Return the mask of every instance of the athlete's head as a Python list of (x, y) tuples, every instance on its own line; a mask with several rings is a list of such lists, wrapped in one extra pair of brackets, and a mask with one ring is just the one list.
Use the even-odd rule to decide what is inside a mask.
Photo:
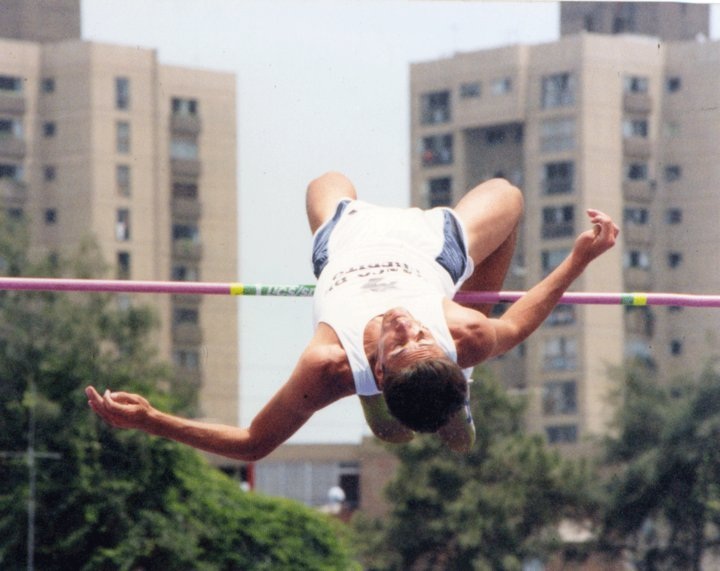
[(461, 368), (448, 357), (427, 328), (401, 307), (386, 312), (383, 316), (378, 344), (378, 355), (375, 373), (390, 412), (402, 423), (413, 430), (421, 432), (435, 432), (449, 421), (453, 414), (462, 407), (467, 397), (467, 383)]

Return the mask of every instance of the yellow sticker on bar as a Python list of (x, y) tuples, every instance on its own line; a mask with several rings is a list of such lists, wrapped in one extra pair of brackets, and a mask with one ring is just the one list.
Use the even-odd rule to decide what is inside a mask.
[(244, 285), (241, 283), (231, 283), (230, 286), (230, 295), (243, 295), (244, 291)]
[(647, 305), (648, 297), (646, 293), (629, 293), (627, 294), (623, 294), (621, 298), (621, 304), (624, 305), (643, 306)]

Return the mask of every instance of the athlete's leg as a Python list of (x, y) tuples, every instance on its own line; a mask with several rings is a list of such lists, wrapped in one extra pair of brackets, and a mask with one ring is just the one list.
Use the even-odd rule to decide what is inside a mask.
[(348, 178), (338, 172), (328, 172), (310, 182), (307, 189), (306, 198), (306, 205), (308, 221), (313, 234), (323, 223), (333, 215), (340, 200), (344, 198), (357, 199), (355, 188)]
[[(520, 190), (503, 179), (491, 179), (468, 192), (460, 201), (454, 209), (464, 224), (468, 237), (468, 248), (475, 265), (473, 274), (467, 279), (460, 289), (467, 291), (497, 291), (501, 288), (512, 259), (517, 239), (517, 231), (523, 208), (523, 199)], [(487, 315), (493, 304), (473, 306)]]

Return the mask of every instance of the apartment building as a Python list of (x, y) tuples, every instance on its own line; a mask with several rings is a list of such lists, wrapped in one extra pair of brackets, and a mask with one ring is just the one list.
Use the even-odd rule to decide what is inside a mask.
[[(30, 224), (33, 250), (36, 254), (73, 253), (84, 238), (96, 240), (110, 269), (106, 277), (137, 280), (179, 280), (232, 281), (237, 279), (237, 226), (235, 75), (160, 64), (154, 50), (81, 41), (79, 0), (1, 1), (0, 29), (0, 205), (12, 216), (24, 218)], [(199, 388), (201, 415), (234, 425), (239, 417), (237, 306), (232, 299), (195, 296), (145, 296), (118, 296), (118, 303), (140, 303), (154, 306), (162, 323), (156, 339), (162, 357), (173, 360), (179, 380)]]
[[(720, 273), (714, 268), (720, 237), (720, 171), (717, 160), (717, 141), (720, 136), (720, 43), (706, 41), (708, 6), (701, 6), (705, 15), (700, 24), (674, 22), (690, 40), (670, 41), (645, 34), (641, 19), (634, 19), (635, 33), (628, 33), (629, 23), (599, 34), (586, 29), (599, 19), (584, 18), (585, 30), (563, 36), (556, 42), (537, 45), (516, 45), (456, 55), (445, 59), (416, 63), (411, 66), (411, 195), (413, 204), (423, 207), (452, 204), (477, 183), (493, 176), (504, 176), (523, 189), (526, 207), (518, 249), (504, 289), (527, 289), (542, 279), (569, 253), (577, 234), (588, 227), (584, 212), (589, 206), (609, 213), (622, 227), (618, 246), (593, 263), (571, 289), (575, 291), (661, 291), (706, 294), (720, 292)], [(530, 428), (545, 435), (550, 443), (581, 450), (592, 436), (604, 433), (613, 411), (608, 396), (617, 385), (608, 369), (631, 359), (641, 360), (663, 380), (688, 370), (698, 370), (715, 351), (720, 315), (714, 311), (668, 307), (575, 306), (560, 305), (529, 340), (491, 365), (508, 387), (528, 395)], [(629, 13), (618, 3), (610, 3), (619, 14)], [(686, 14), (697, 20), (696, 6)]]

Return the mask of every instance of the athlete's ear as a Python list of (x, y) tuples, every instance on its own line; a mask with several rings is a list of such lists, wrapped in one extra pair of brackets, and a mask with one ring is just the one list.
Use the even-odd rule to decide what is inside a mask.
[(385, 368), (383, 364), (378, 361), (375, 365), (374, 370), (374, 374), (376, 382), (378, 389), (382, 390), (385, 373)]

